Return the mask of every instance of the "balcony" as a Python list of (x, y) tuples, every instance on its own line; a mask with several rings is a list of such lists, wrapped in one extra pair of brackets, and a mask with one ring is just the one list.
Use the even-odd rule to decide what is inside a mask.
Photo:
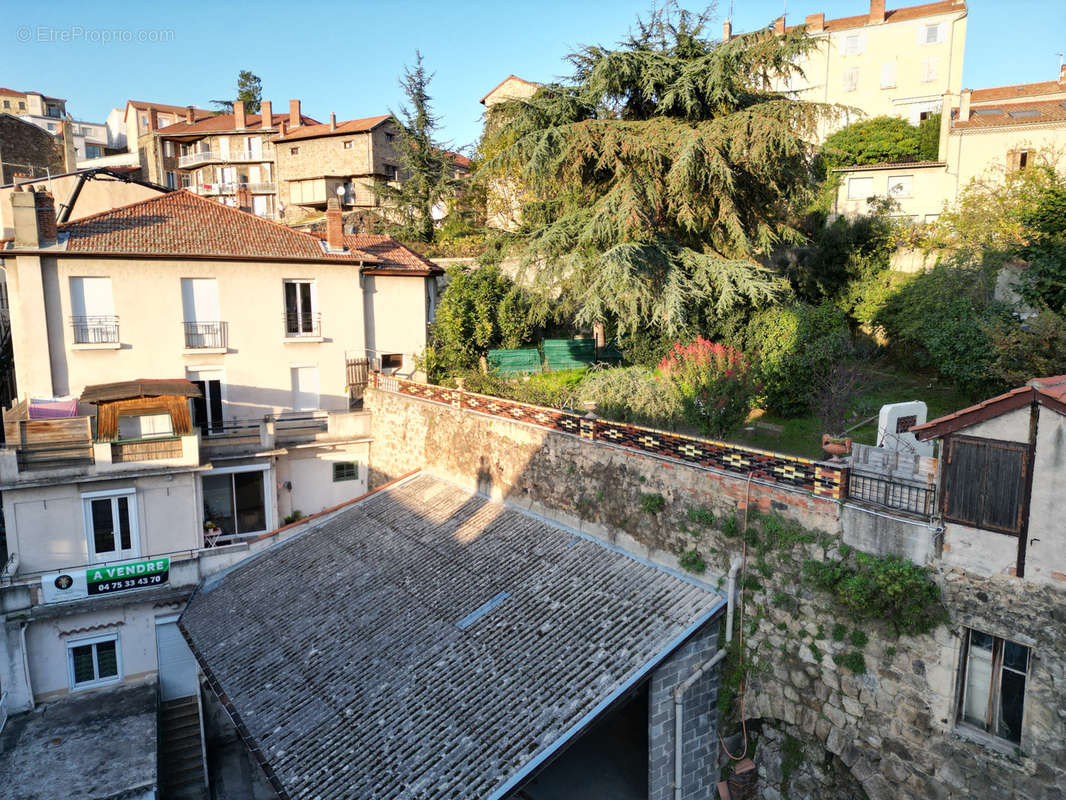
[(204, 322), (183, 322), (185, 349), (206, 350), (225, 350), (228, 346), (228, 323), (220, 321)]
[(190, 191), (203, 196), (235, 195), (240, 188), (247, 188), (251, 194), (273, 194), (276, 190), (276, 184), (271, 182), (245, 183), (228, 182), (224, 183), (206, 183), (187, 187)]
[(287, 312), (283, 314), (286, 339), (321, 339), (321, 314), (308, 312)]
[(208, 163), (239, 163), (272, 161), (274, 157), (274, 148), (265, 146), (261, 151), (253, 150), (232, 150), (227, 153), (211, 150), (203, 150), (181, 155), (178, 163), (180, 168), (189, 168)]
[(119, 344), (119, 336), (118, 317), (113, 315), (95, 315), (91, 316), (71, 316), (71, 322), (74, 338), (74, 344), (99, 345), (103, 344), (114, 345)]
[(288, 412), (256, 418), (226, 420), (212, 427), (201, 439), (201, 449), (206, 462), (215, 457), (233, 457), (237, 455), (271, 451), (276, 448), (296, 445), (347, 441), (369, 437), (369, 412), (311, 411), (307, 412)]

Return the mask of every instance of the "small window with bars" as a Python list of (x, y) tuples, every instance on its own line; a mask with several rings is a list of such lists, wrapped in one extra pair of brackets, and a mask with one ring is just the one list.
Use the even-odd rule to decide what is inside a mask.
[(1021, 532), (1028, 461), (1028, 445), (1021, 443), (962, 436), (951, 436), (946, 441), (943, 475), (942, 511), (946, 520), (972, 527), (1014, 534)]
[(86, 688), (118, 682), (121, 677), (120, 661), (117, 636), (110, 636), (68, 643), (68, 661), (71, 690)]
[(333, 474), (333, 482), (340, 482), (358, 480), (359, 476), (359, 469), (358, 462), (336, 462), (332, 464)]
[(1024, 711), (1026, 687), (1030, 660), (1030, 647), (976, 630), (967, 629), (964, 634), (959, 683), (958, 722), (971, 726), (1013, 743), (1020, 743)]

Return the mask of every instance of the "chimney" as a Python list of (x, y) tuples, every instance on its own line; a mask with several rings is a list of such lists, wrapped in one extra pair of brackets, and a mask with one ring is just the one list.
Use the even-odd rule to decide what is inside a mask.
[(74, 132), (72, 124), (68, 119), (60, 122), (60, 129), (59, 134), (63, 151), (64, 171), (68, 173), (76, 172), (77, 168), (76, 160), (77, 160), (74, 142)]
[(261, 108), (260, 112), (261, 116), (261, 127), (273, 127), (273, 118), (271, 101), (265, 100), (261, 102)]
[(807, 15), (805, 19), (805, 23), (808, 33), (819, 33), (825, 30), (825, 15), (823, 11), (822, 13)]
[(783, 15), (775, 20), (775, 33), (782, 35), (785, 33), (785, 16)]
[(343, 219), (338, 200), (336, 196), (330, 196), (327, 201), (326, 222), (326, 236), (327, 246), (330, 251), (340, 251), (345, 249), (343, 229)]
[(57, 239), (57, 221), (54, 200), (50, 192), (40, 191), (34, 194), (38, 233), (40, 245), (55, 243)]
[(149, 107), (148, 112), (148, 131), (155, 131), (159, 129), (158, 112), (154, 107)]
[(331, 132), (336, 130), (336, 117), (335, 113), (331, 112), (330, 117), (329, 129)]
[(959, 121), (966, 122), (970, 120), (971, 93), (971, 89), (964, 89), (961, 94), (960, 100)]
[(869, 21), (870, 24), (880, 24), (885, 22), (885, 0), (871, 0), (870, 4)]
[(35, 200), (35, 192), (19, 190), (11, 192), (10, 199), (12, 210), (12, 220), (11, 224), (14, 230), (14, 244), (16, 248), (35, 248), (39, 246), (39, 231)]
[(246, 110), (243, 101), (238, 99), (234, 103), (234, 114), (235, 130), (241, 130), (247, 128), (247, 121)]
[(723, 23), (723, 30), (722, 41), (727, 42), (731, 40), (732, 36), (732, 32), (731, 21), (727, 18)]
[(237, 190), (236, 197), (237, 206), (239, 210), (249, 212), (252, 210), (252, 199), (250, 190), (247, 184), (240, 184)]
[(186, 107), (186, 124), (190, 125), (194, 123), (195, 119), (194, 114), (194, 107), (190, 105)]
[(282, 120), (279, 124), (279, 135), (282, 136), (286, 135), (287, 131), (287, 120)]
[(295, 128), (300, 126), (301, 122), (301, 104), (299, 99), (290, 100), (289, 123), (290, 127)]
[(1066, 88), (1066, 63), (1060, 64), (1060, 70), (1058, 80), (1059, 86)]

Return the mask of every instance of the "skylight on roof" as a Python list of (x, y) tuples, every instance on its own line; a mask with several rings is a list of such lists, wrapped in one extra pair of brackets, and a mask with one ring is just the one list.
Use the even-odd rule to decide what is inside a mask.
[(1023, 109), (1021, 110), (1009, 112), (1009, 116), (1013, 118), (1026, 117), (1036, 117), (1041, 116), (1040, 111), (1036, 109)]
[(975, 116), (980, 116), (1003, 115), (1004, 113), (1003, 108), (977, 108), (972, 111)]

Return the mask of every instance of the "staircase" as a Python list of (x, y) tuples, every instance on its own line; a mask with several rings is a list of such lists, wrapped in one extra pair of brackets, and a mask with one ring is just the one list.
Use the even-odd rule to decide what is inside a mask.
[(160, 706), (160, 779), (163, 800), (208, 800), (201, 729), (201, 717), (198, 697), (192, 696), (175, 700), (163, 701)]

